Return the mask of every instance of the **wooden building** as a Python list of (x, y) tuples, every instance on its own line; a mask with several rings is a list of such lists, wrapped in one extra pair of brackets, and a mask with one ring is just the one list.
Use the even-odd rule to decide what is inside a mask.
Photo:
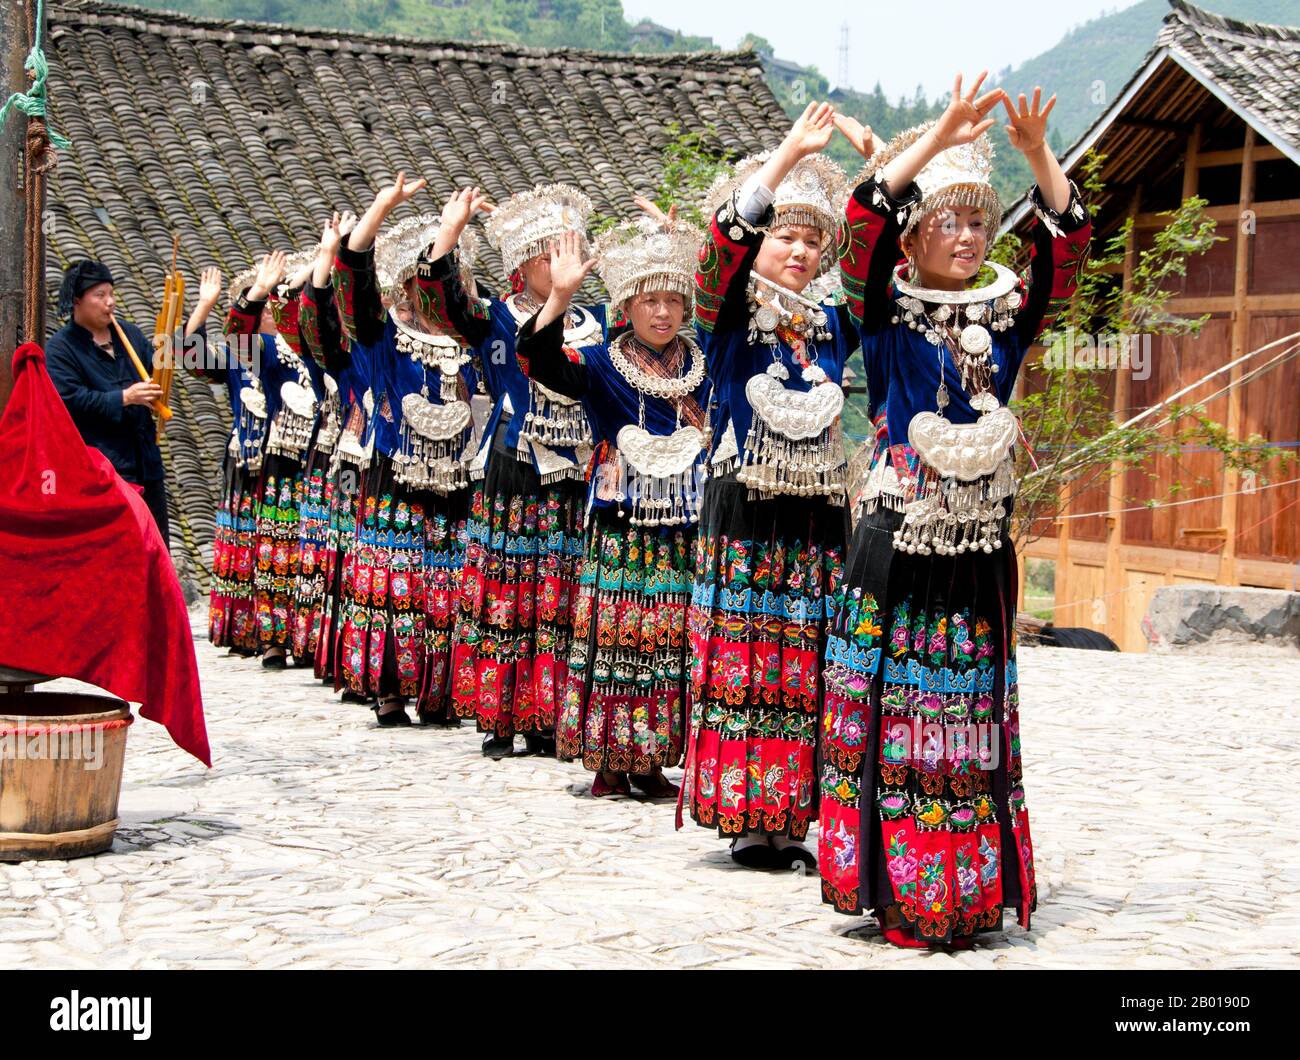
[[(1114, 235), (1127, 217), (1135, 218), (1122, 280), (1127, 283), (1134, 256), (1169, 219), (1159, 216), (1193, 194), (1205, 199), (1223, 242), (1193, 259), (1168, 308), (1179, 315), (1210, 317), (1197, 337), (1151, 339), (1149, 373), (1116, 370), (1109, 382), (1117, 422), (1170, 397), (1207, 374), (1275, 340), (1300, 333), (1300, 29), (1256, 24), (1219, 17), (1179, 0), (1170, 0), (1171, 10), (1140, 69), (1062, 162), (1073, 176), (1090, 150), (1104, 154), (1104, 194), (1092, 205), (1098, 240)], [(1296, 589), (1300, 573), (1300, 486), (1275, 484), (1298, 475), (1293, 465), (1269, 482), (1244, 480), (1214, 452), (1183, 452), (1176, 458), (1161, 456), (1088, 487), (1026, 551), (1026, 556), (1055, 561), (1055, 623), (1101, 629), (1127, 650), (1146, 650), (1141, 621), (1155, 587), (1193, 582)], [(1300, 435), (1300, 356), (1211, 400), (1205, 411), (1235, 438), (1257, 435), (1295, 451)], [(1240, 381), (1257, 363), (1296, 345), (1299, 335), (1186, 395), (1184, 404)], [(1023, 199), (1009, 210), (1004, 227), (1024, 234), (1031, 213)], [(1176, 504), (1143, 509), (1144, 500), (1166, 501), (1174, 481), (1189, 487)]]

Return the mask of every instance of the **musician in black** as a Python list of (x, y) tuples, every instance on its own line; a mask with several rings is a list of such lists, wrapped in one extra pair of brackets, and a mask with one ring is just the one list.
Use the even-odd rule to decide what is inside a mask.
[[(49, 339), (46, 348), (47, 371), (85, 442), (103, 453), (125, 481), (139, 485), (165, 543), (169, 540), (164, 468), (156, 437), (156, 425), (150, 406), (164, 396), (161, 388), (152, 382), (143, 382), (113, 325), (115, 305), (113, 276), (103, 262), (80, 261), (66, 269), (58, 298), (60, 314), (71, 319)], [(129, 322), (119, 322), (146, 371), (153, 371), (153, 344), (139, 328)]]
[[(65, 270), (59, 296), (59, 312), (70, 321), (50, 338), (46, 346), (47, 371), (86, 444), (101, 451), (125, 481), (139, 485), (164, 543), (170, 546), (165, 475), (151, 405), (165, 398), (161, 386), (142, 380), (114, 325), (114, 278), (106, 265), (96, 261), (78, 261)], [(184, 329), (185, 340), (198, 335), (200, 344), (206, 347), (205, 321), (220, 295), (220, 273), (211, 267), (203, 272), (198, 301)], [(152, 374), (154, 350), (152, 341), (134, 324), (118, 321), (146, 372)]]

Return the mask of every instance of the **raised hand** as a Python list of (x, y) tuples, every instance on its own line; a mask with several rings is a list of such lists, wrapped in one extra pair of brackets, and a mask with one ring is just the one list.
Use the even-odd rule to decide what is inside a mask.
[[(317, 254), (318, 258), (324, 257), (328, 262), (332, 263), (345, 234), (342, 225), (343, 216), (336, 210), (323, 226)], [(356, 217), (352, 217), (353, 223)]]
[(201, 274), (198, 301), (199, 305), (205, 305), (210, 309), (219, 300), (222, 290), (222, 276), (221, 271), (218, 267), (212, 266), (204, 269)]
[(440, 218), (441, 225), (454, 228), (461, 231), (475, 215), (481, 212), (491, 212), (492, 208), (487, 196), (477, 186), (453, 193), (444, 206)]
[(632, 202), (642, 211), (664, 227), (671, 226), (676, 218), (677, 206), (674, 202), (666, 214), (659, 206), (646, 196), (635, 195)]
[(318, 245), (316, 258), (310, 267), (313, 287), (324, 288), (330, 284), (334, 262), (343, 239), (357, 223), (356, 215), (346, 211), (341, 214), (336, 211), (323, 227), (320, 243)]
[[(222, 275), (219, 268), (211, 266), (204, 269), (201, 273), (198, 298), (184, 329), (184, 336), (187, 338), (203, 326), (220, 297), (222, 290)], [(125, 396), (124, 403), (130, 403)]]
[(777, 149), (765, 160), (755, 176), (761, 186), (774, 191), (801, 159), (817, 153), (826, 147), (834, 131), (834, 108), (829, 104), (812, 102), (794, 123)]
[(380, 215), (384, 217), (399, 205), (408, 201), (426, 186), (427, 182), (423, 177), (411, 183), (406, 182), (405, 174), (402, 170), (397, 175), (392, 185), (385, 186), (378, 191), (372, 204), (372, 209), (378, 208)]
[(1045, 142), (1047, 119), (1056, 102), (1056, 96), (1052, 94), (1045, 106), (1041, 105), (1041, 88), (1036, 86), (1033, 91), (1032, 104), (1027, 104), (1026, 97), (1022, 92), (1018, 97), (1018, 108), (1013, 108), (1008, 95), (1003, 93), (1002, 101), (1009, 116), (1009, 124), (1005, 126), (1011, 146), (1027, 155), (1041, 148)]
[(257, 267), (254, 281), (246, 296), (252, 301), (263, 301), (283, 278), (287, 264), (286, 253), (278, 250), (263, 256)]
[(408, 201), (427, 185), (423, 178), (408, 184), (405, 179), (405, 172), (399, 172), (392, 184), (379, 188), (370, 205), (347, 235), (347, 246), (350, 251), (360, 252), (368, 250), (372, 245), (376, 235), (389, 213), (399, 205)]
[(441, 213), (437, 235), (425, 254), (427, 260), (436, 261), (449, 253), (456, 245), (468, 222), (478, 213), (491, 213), (494, 208), (480, 188), (472, 187), (455, 192), (450, 196)]
[(314, 258), (299, 267), (295, 273), (290, 277), (288, 284), (289, 289), (293, 291), (298, 291), (307, 281), (314, 271), (315, 260)]
[(817, 103), (812, 101), (792, 126), (785, 138), (782, 146), (789, 149), (796, 158), (802, 158), (816, 153), (824, 149), (829, 142), (834, 130), (834, 109), (829, 102)]
[(884, 143), (875, 135), (870, 126), (865, 126), (854, 117), (836, 111), (833, 116), (834, 127), (839, 130), (864, 159), (869, 159), (884, 147)]
[(1001, 88), (995, 89), (978, 96), (979, 89), (988, 74), (986, 70), (978, 75), (969, 91), (963, 94), (961, 73), (957, 74), (949, 104), (932, 129), (932, 136), (939, 150), (972, 142), (994, 124), (993, 119), (986, 117), (989, 113), (1006, 94)]
[(550, 244), (550, 256), (552, 291), (560, 297), (567, 299), (572, 297), (597, 263), (596, 258), (584, 259), (582, 252), (582, 241), (579, 233), (571, 231), (565, 233)]
[(1005, 127), (1011, 145), (1025, 155), (1045, 203), (1052, 210), (1063, 212), (1069, 207), (1071, 196), (1071, 185), (1054, 153), (1046, 145), (1045, 139), (1047, 119), (1056, 102), (1055, 94), (1045, 104), (1041, 105), (1041, 88), (1035, 87), (1030, 105), (1023, 94), (1019, 94), (1018, 107), (1013, 108), (1005, 93), (1003, 101), (1009, 116), (1009, 124)]

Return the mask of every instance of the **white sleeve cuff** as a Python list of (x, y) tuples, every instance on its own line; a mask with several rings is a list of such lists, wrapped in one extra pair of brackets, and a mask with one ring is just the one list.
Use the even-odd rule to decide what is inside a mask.
[(736, 196), (737, 212), (751, 224), (756, 224), (774, 201), (774, 193), (759, 181), (756, 173), (742, 185)]

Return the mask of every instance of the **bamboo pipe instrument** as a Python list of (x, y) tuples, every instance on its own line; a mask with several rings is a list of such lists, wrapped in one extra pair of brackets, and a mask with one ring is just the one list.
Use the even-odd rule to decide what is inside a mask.
[[(112, 324), (119, 338), (126, 350), (142, 382), (152, 382), (152, 376), (140, 359), (128, 337), (115, 317), (112, 317)], [(164, 403), (158, 402), (152, 406), (162, 419), (170, 419), (174, 413)]]
[(161, 442), (164, 421), (172, 417), (168, 402), (174, 374), (174, 340), (177, 330), (181, 326), (184, 303), (184, 279), (177, 269), (179, 233), (173, 235), (171, 270), (165, 278), (162, 302), (155, 324), (152, 381), (162, 389), (163, 393), (159, 409), (158, 438)]

